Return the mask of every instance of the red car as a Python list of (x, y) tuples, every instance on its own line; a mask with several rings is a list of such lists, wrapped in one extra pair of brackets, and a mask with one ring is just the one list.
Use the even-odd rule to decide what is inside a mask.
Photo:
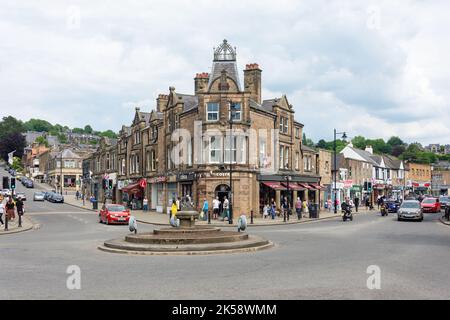
[(425, 198), (421, 203), (421, 206), (423, 210), (423, 212), (432, 213), (437, 213), (441, 211), (441, 205), (438, 198), (437, 198), (427, 197), (429, 198)]
[(105, 207), (100, 210), (99, 215), (99, 223), (112, 224), (128, 224), (130, 216), (130, 213), (128, 209), (126, 209), (123, 205), (115, 204), (106, 204)]

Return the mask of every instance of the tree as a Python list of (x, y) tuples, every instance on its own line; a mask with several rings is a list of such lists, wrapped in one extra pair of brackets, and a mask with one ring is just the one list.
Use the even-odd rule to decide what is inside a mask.
[(327, 147), (327, 143), (324, 139), (320, 139), (317, 144), (316, 147), (324, 149), (327, 149), (328, 145)]
[(98, 134), (101, 136), (115, 139), (117, 138), (117, 134), (111, 130), (106, 130), (108, 131), (104, 131)]
[(47, 140), (44, 136), (40, 136), (36, 138), (35, 142), (39, 145), (44, 145), (45, 147), (49, 147), (49, 144)]
[(403, 145), (394, 145), (392, 148), (391, 155), (395, 156), (393, 157), (398, 157), (404, 153), (406, 149), (407, 148)]
[(8, 153), (12, 152), (12, 151), (16, 150), (17, 151), (13, 154), (16, 156), (20, 158), (22, 157), (24, 149), (26, 146), (26, 140), (22, 133), (20, 132), (11, 132), (5, 136), (0, 139), (0, 157), (6, 161), (8, 160)]
[(63, 143), (67, 143), (67, 138), (65, 134), (64, 133), (61, 133), (57, 134), (58, 139), (60, 143), (65, 144)]
[(404, 146), (405, 144), (400, 138), (396, 136), (392, 136), (387, 142), (387, 144), (391, 146), (391, 147), (396, 146)]
[(25, 132), (25, 129), (23, 124), (22, 121), (18, 120), (11, 116), (7, 116), (9, 117), (3, 117), (1, 122), (0, 120), (0, 141), (5, 137), (11, 133), (17, 133)]
[(24, 126), (27, 131), (47, 132), (48, 132), (52, 130), (53, 129), (53, 125), (47, 121), (46, 120), (38, 119), (33, 119), (33, 118), (24, 123)]
[(20, 158), (16, 156), (13, 157), (13, 162), (11, 166), (11, 168), (15, 170), (16, 171), (23, 171), (23, 167), (22, 163), (21, 158)]
[(352, 143), (354, 147), (360, 149), (364, 150), (367, 145), (366, 139), (362, 136), (356, 136), (352, 139)]
[(307, 139), (305, 134), (303, 131), (303, 135), (302, 139), (303, 145), (310, 147), (314, 147), (315, 144), (314, 143), (311, 139)]
[(84, 128), (84, 133), (88, 134), (92, 134), (93, 130), (91, 126), (90, 125), (86, 125)]
[(82, 134), (84, 133), (84, 129), (76, 127), (72, 129), (72, 131), (73, 133)]

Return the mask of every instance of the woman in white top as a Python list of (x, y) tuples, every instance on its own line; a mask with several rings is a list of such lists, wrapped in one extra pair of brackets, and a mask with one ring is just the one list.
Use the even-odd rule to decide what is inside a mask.
[(2, 217), (4, 213), (4, 205), (3, 201), (4, 200), (0, 201), (0, 222), (3, 226), (4, 223)]
[(213, 219), (217, 219), (219, 214), (220, 202), (218, 197), (217, 196), (214, 200), (213, 198)]

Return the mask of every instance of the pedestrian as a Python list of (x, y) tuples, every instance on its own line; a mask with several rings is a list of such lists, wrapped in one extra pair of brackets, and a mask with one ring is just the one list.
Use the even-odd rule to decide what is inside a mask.
[(271, 200), (270, 207), (272, 220), (276, 219), (275, 218), (276, 212), (276, 204), (273, 198)]
[(269, 215), (270, 207), (268, 203), (266, 203), (263, 208), (263, 219), (266, 219)]
[(225, 219), (226, 216), (229, 221), (229, 201), (227, 197), (227, 196), (224, 197), (223, 206), (223, 214), (222, 221), (226, 220)]
[(331, 212), (332, 207), (332, 203), (331, 196), (330, 199), (329, 197), (327, 201), (328, 205), (328, 211)]
[(299, 220), (301, 220), (302, 216), (302, 202), (300, 198), (301, 197), (298, 197), (296, 203), (295, 202), (295, 207), (298, 219)]
[(7, 203), (5, 204), (5, 208), (6, 214), (5, 219), (8, 219), (8, 221), (14, 220), (15, 218), (15, 205), (13, 201), (11, 195), (8, 199)]
[(143, 200), (143, 211), (148, 211), (148, 200), (146, 196), (145, 196)]
[(17, 214), (18, 212), (19, 220), (19, 227), (22, 227), (21, 223), (23, 214), (24, 214), (24, 204), (21, 198), (18, 198), (16, 202)]
[(76, 199), (78, 202), (80, 195), (80, 194), (78, 190), (76, 192)]
[(360, 203), (360, 200), (358, 196), (356, 196), (354, 200), (355, 211), (358, 212), (358, 208)]
[(176, 201), (177, 200), (173, 199), (171, 209), (171, 218), (175, 219), (176, 215), (178, 211), (178, 207), (177, 206)]
[(305, 213), (304, 217), (307, 217), (307, 215), (309, 212), (309, 207), (308, 209), (309, 205), (307, 200), (306, 198), (303, 202), (303, 212)]
[(181, 204), (180, 197), (178, 197), (176, 201), (177, 209), (179, 212), (181, 210), (180, 206)]
[(377, 207), (379, 210), (381, 202), (381, 197), (379, 194), (377, 197)]
[(3, 202), (3, 198), (1, 202), (0, 200), (0, 222), (2, 226), (4, 223), (2, 217), (4, 213), (5, 209), (5, 206)]
[(208, 216), (209, 204), (207, 198), (205, 197), (202, 209), (203, 215), (203, 220), (208, 220)]
[(213, 219), (217, 219), (219, 214), (220, 206), (220, 202), (218, 196), (216, 196), (216, 197), (213, 201)]
[(288, 197), (284, 197), (283, 203), (282, 208), (283, 206), (283, 217), (286, 221), (286, 219), (289, 220), (289, 208), (290, 210), (289, 202), (287, 198)]

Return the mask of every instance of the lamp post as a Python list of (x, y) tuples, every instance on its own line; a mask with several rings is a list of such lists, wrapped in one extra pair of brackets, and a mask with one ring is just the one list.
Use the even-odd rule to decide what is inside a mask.
[(337, 214), (337, 169), (338, 171), (337, 164), (337, 153), (336, 148), (337, 150), (336, 142), (336, 138), (337, 134), (341, 135), (342, 133), (342, 139), (346, 140), (347, 136), (345, 132), (337, 132), (335, 128), (334, 131), (334, 138), (333, 142), (334, 158), (334, 173), (333, 177), (334, 183), (333, 187), (334, 195), (334, 214)]
[(229, 121), (230, 135), (229, 156), (230, 157), (229, 162), (230, 160), (229, 167), (229, 172), (230, 178), (229, 182), (230, 186), (230, 190), (229, 209), (229, 224), (233, 224), (233, 203), (234, 199), (233, 198), (232, 177), (232, 146), (233, 136), (232, 132), (233, 116), (235, 111), (235, 107), (234, 103), (230, 100), (229, 102), (230, 106), (230, 117)]
[(289, 184), (290, 176), (288, 175), (286, 175), (285, 178), (287, 182), (286, 187), (287, 185), (287, 195), (286, 199), (287, 203), (287, 210), (284, 210), (283, 220), (284, 222), (289, 221), (289, 213), (288, 211), (290, 208), (291, 203), (289, 195), (290, 195), (289, 190)]
[(60, 191), (62, 196), (63, 192), (63, 175), (62, 177), (63, 172), (62, 167), (63, 169), (63, 151), (61, 151), (60, 158)]

